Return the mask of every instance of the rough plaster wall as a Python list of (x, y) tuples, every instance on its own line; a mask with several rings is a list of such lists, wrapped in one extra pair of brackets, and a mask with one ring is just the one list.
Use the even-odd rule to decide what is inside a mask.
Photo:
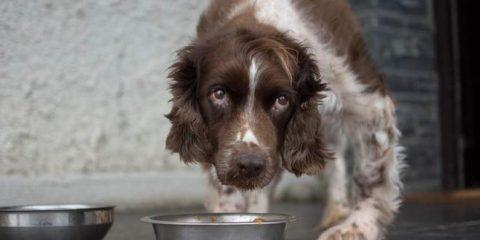
[(60, 1), (44, 0), (34, 1), (9, 0), (0, 2), (0, 175), (21, 175), (28, 176), (51, 175), (90, 174), (101, 172), (129, 172), (178, 168), (182, 164), (164, 150), (164, 140), (170, 124), (163, 116), (169, 108), (165, 69), (173, 57), (173, 51), (186, 42), (193, 35), (198, 16), (208, 1), (177, 0), (173, 1), (161, 0), (128, 1), (116, 0), (76, 0)]

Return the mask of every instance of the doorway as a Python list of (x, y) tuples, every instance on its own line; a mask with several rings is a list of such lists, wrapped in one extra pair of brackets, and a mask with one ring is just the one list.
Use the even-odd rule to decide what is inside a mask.
[(442, 139), (443, 185), (446, 190), (450, 190), (480, 187), (480, 161), (475, 150), (480, 150), (480, 128), (477, 124), (480, 124), (480, 80), (480, 66), (476, 66), (476, 60), (480, 41), (477, 21), (475, 14), (475, 1), (435, 0), (435, 16), (437, 29), (438, 69), (440, 80), (440, 111)]

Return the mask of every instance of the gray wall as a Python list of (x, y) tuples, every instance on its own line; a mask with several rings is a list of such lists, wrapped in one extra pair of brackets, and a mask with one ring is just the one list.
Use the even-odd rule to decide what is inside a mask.
[[(34, 1), (9, 0), (0, 2), (0, 205), (36, 202), (86, 201), (93, 202), (114, 202), (124, 208), (145, 207), (160, 205), (199, 202), (203, 195), (203, 177), (196, 167), (183, 166), (177, 158), (164, 150), (164, 140), (170, 124), (163, 116), (169, 108), (165, 69), (172, 60), (174, 50), (187, 43), (193, 35), (197, 18), (209, 1), (174, 0), (146, 0), (138, 1), (104, 0), (64, 1), (42, 0)], [(352, 0), (367, 34), (369, 46), (374, 57), (389, 76), (388, 84), (399, 103), (399, 123), (404, 136), (402, 142), (407, 148), (409, 167), (406, 176), (412, 189), (438, 187), (439, 172), (437, 102), (438, 81), (434, 71), (433, 32), (431, 1), (415, 0)], [(312, 190), (312, 179), (295, 180), (290, 174), (283, 184), (285, 191), (296, 191), (294, 195), (300, 195)], [(303, 184), (304, 188), (287, 188), (293, 182)]]
[(0, 2), (0, 107), (1, 111), (0, 126), (0, 175), (42, 176), (47, 175), (91, 174), (100, 172), (130, 172), (150, 170), (156, 171), (178, 166), (177, 161), (164, 151), (164, 137), (170, 127), (163, 115), (169, 107), (165, 71), (171, 59), (173, 50), (186, 43), (193, 34), (200, 9), (205, 7), (207, 1), (161, 1), (151, 0), (137, 1), (97, 0), (75, 1), (58, 1), (44, 0), (34, 1), (9, 0)]
[[(170, 125), (164, 115), (169, 109), (166, 75), (165, 71), (173, 57), (174, 50), (187, 43), (193, 35), (199, 13), (207, 6), (208, 1), (177, 0), (173, 1), (157, 0), (130, 1), (124, 0), (65, 0), (60, 1), (50, 0), (27, 1), (21, 0), (2, 0), (0, 4), (0, 204), (22, 203), (34, 200), (40, 202), (65, 201), (107, 201), (118, 202), (128, 207), (137, 204), (161, 204), (166, 201), (190, 201), (202, 191), (198, 169), (185, 167), (177, 158), (164, 150), (164, 140)], [(174, 185), (181, 177), (186, 185)], [(188, 176), (194, 176), (191, 182)]]

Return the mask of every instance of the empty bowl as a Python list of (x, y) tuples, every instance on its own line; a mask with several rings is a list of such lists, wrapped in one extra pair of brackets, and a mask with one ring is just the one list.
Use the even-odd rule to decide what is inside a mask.
[(153, 224), (155, 235), (157, 240), (210, 240), (214, 239), (219, 240), (283, 240), (286, 226), (290, 216), (281, 214), (264, 214), (242, 213), (207, 213), (205, 214), (193, 214), (145, 217), (140, 220)]
[(28, 239), (43, 240), (99, 240), (103, 238), (110, 228), (113, 222), (114, 213), (113, 212), (114, 206), (104, 206), (80, 204), (72, 204), (68, 205), (35, 205), (4, 207), (0, 207), (0, 239), (5, 240), (24, 240)]

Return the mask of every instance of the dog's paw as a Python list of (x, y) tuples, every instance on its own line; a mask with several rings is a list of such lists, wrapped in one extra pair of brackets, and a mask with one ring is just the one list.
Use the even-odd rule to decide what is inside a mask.
[(327, 229), (333, 226), (338, 224), (346, 218), (350, 214), (351, 210), (346, 204), (338, 203), (333, 203), (335, 204), (330, 204), (326, 207), (324, 216), (322, 220), (317, 228), (317, 230), (322, 231)]
[(349, 218), (341, 224), (331, 227), (322, 233), (318, 240), (378, 240), (382, 239), (381, 232), (379, 226), (373, 222), (365, 221), (358, 219)]

